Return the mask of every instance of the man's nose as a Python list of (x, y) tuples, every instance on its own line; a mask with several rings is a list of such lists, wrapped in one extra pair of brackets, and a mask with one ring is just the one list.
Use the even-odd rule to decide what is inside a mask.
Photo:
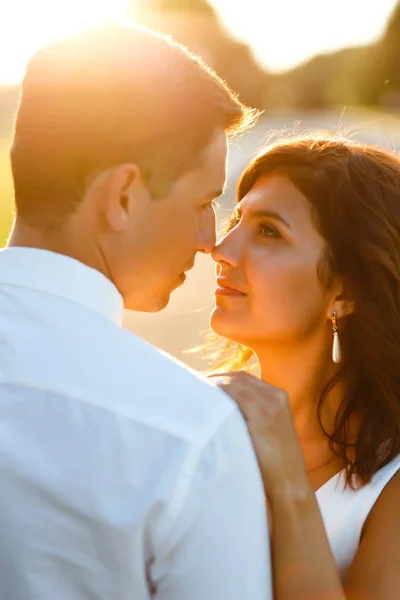
[(198, 247), (198, 251), (206, 254), (210, 254), (213, 250), (216, 244), (216, 222), (214, 217), (211, 221), (207, 226), (203, 228), (200, 234), (199, 242)]

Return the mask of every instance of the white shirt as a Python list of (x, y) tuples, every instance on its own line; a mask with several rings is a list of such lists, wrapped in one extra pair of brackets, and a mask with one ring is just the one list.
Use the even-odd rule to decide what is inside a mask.
[(223, 392), (122, 328), (123, 302), (114, 285), (100, 273), (68, 257), (37, 249), (12, 248), (0, 251), (0, 600), (144, 600), (152, 597), (162, 600), (268, 600), (272, 598), (268, 539), (263, 488), (254, 453), (244, 423), (234, 403)]
[(332, 478), (315, 493), (320, 509), (331, 548), (340, 577), (344, 580), (348, 570), (354, 559), (359, 546), (364, 523), (378, 498), (387, 484), (400, 468), (400, 456), (398, 456), (377, 472), (369, 483), (362, 487), (354, 490), (349, 487), (345, 487), (345, 471), (342, 471)]

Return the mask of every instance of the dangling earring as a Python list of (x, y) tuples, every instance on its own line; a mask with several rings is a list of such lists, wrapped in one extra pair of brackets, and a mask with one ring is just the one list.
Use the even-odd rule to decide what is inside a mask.
[(331, 317), (333, 330), (333, 339), (332, 358), (333, 362), (337, 364), (341, 362), (342, 357), (340, 341), (338, 332), (337, 323), (337, 314), (334, 310)]

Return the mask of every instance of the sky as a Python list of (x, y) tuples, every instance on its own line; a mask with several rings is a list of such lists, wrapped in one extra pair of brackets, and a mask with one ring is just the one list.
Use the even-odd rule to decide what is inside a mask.
[[(383, 34), (389, 16), (398, 0), (211, 0), (225, 26), (235, 37), (248, 43), (257, 59), (270, 71), (277, 72), (294, 67), (316, 54), (356, 45), (368, 44), (378, 39)], [(11, 0), (0, 11), (0, 84), (18, 82), (22, 77), (26, 61), (40, 46), (61, 36), (66, 35), (104, 18), (123, 17), (129, 0), (68, 0), (64, 3), (57, 0)]]

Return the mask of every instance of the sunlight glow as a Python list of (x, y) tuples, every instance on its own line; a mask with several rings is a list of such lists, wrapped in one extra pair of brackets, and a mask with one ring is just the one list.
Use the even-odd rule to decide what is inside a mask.
[(272, 71), (278, 72), (298, 65), (316, 54), (338, 50), (350, 46), (369, 44), (374, 42), (384, 33), (387, 21), (398, 0), (301, 0), (281, 0), (277, 2), (270, 0), (210, 0), (228, 28), (236, 36), (250, 45), (259, 62)]
[[(295, 66), (319, 53), (334, 51), (345, 47), (373, 43), (384, 33), (387, 21), (398, 0), (325, 0), (280, 0), (276, 2), (269, 0), (209, 0), (221, 17), (221, 21), (234, 36), (248, 44), (261, 64), (273, 72), (278, 72)], [(80, 30), (91, 24), (108, 19), (125, 18), (128, 6), (135, 4), (130, 0), (8, 0), (0, 15), (0, 84), (17, 82), (21, 80), (27, 60), (39, 47), (58, 38)], [(146, 6), (146, 0), (136, 0), (137, 5)]]
[(0, 84), (9, 84), (19, 82), (22, 78), (27, 60), (40, 47), (54, 40), (74, 33), (92, 24), (109, 19), (118, 19), (124, 17), (129, 0), (69, 0), (63, 3), (56, 0), (10, 0), (1, 12), (0, 25)]

